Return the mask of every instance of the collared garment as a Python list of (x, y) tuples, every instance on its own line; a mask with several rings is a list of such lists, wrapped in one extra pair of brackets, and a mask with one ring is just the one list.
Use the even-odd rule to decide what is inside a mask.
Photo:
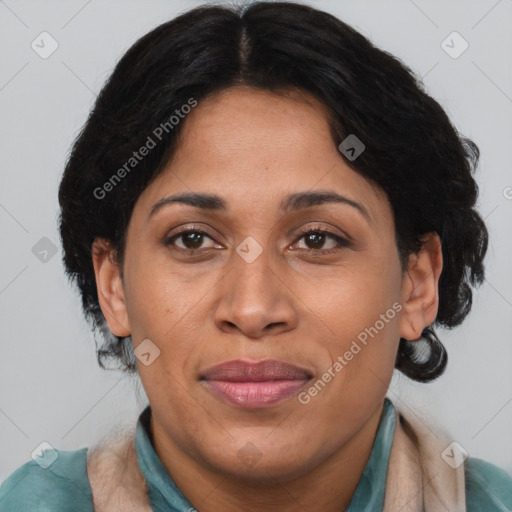
[[(10, 475), (0, 488), (0, 512), (94, 512), (92, 492), (87, 473), (87, 448), (73, 451), (49, 450), (36, 461), (27, 462)], [(135, 446), (139, 468), (146, 481), (151, 508), (155, 512), (191, 512), (195, 510), (168, 474), (154, 448), (149, 427), (151, 409), (148, 405), (138, 418), (135, 433)], [(391, 401), (386, 397), (381, 418), (371, 453), (348, 508), (344, 512), (373, 512), (383, 510), (388, 463), (395, 430), (396, 411)], [(465, 462), (465, 483), (467, 512), (512, 512), (512, 476), (502, 469), (481, 459), (469, 457)]]

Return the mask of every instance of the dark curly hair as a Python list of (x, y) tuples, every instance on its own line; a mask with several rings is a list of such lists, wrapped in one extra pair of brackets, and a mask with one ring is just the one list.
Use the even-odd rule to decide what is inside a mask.
[[(327, 107), (333, 141), (337, 146), (350, 134), (357, 134), (367, 148), (355, 161), (346, 161), (351, 168), (387, 194), (394, 216), (397, 247), (404, 272), (409, 255), (422, 249), (422, 235), (435, 231), (441, 239), (444, 266), (439, 281), (439, 307), (435, 323), (450, 329), (461, 323), (472, 307), (472, 286), (480, 285), (484, 278), (483, 260), (488, 246), (488, 230), (475, 208), (478, 188), (472, 174), (478, 165), (479, 151), (475, 143), (459, 134), (440, 105), (426, 93), (420, 78), (398, 59), (374, 46), (368, 39), (332, 15), (306, 5), (287, 2), (255, 2), (249, 5), (205, 6), (194, 8), (159, 26), (139, 39), (122, 57), (100, 93), (86, 123), (71, 149), (59, 189), (60, 216), (59, 223), (66, 274), (79, 287), (85, 316), (101, 335), (100, 347), (96, 338), (98, 362), (104, 370), (106, 359), (114, 359), (124, 372), (137, 372), (131, 340), (111, 334), (99, 305), (91, 252), (95, 237), (107, 238), (122, 269), (127, 228), (135, 202), (146, 187), (160, 173), (174, 151), (182, 123), (171, 128), (168, 120), (193, 97), (197, 102), (221, 90), (241, 84), (278, 93), (294, 89), (310, 93)], [(431, 326), (425, 327), (420, 344), (401, 338), (395, 367), (414, 380), (428, 382), (443, 374), (448, 354)], [(154, 129), (167, 122), (157, 146), (117, 183), (111, 179), (145, 142)], [(429, 344), (427, 356), (419, 353), (421, 343)], [(109, 194), (97, 193), (110, 179)]]

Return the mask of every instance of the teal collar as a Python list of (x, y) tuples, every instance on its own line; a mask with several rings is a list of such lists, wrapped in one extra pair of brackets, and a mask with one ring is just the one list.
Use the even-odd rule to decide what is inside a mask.
[(395, 430), (395, 422), (396, 414), (395, 409), (391, 401), (386, 396), (381, 419), (371, 453), (352, 499), (345, 512), (371, 512), (383, 510), (384, 503), (386, 479), (389, 457)]
[[(150, 504), (154, 512), (189, 512), (195, 510), (170, 477), (153, 447), (149, 423), (151, 412), (149, 404), (139, 417), (137, 424), (135, 441), (139, 467), (145, 478), (148, 486)], [(389, 456), (395, 429), (395, 409), (390, 400), (386, 398), (375, 441), (369, 458), (352, 499), (345, 512), (373, 512), (382, 510), (384, 502), (385, 486)]]
[(139, 417), (136, 428), (135, 444), (138, 459), (139, 467), (147, 482), (150, 504), (153, 512), (191, 512), (195, 510), (176, 485), (163, 465), (153, 446), (150, 428), (150, 423), (151, 409), (149, 404)]

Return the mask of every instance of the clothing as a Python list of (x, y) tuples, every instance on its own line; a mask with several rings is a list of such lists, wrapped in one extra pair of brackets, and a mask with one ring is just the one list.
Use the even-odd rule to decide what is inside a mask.
[[(73, 451), (56, 450), (58, 458), (45, 470), (35, 461), (28, 462), (15, 471), (0, 487), (0, 512), (93, 512), (93, 491), (89, 477), (93, 479), (95, 500), (97, 491), (120, 488), (116, 483), (116, 476), (107, 463), (112, 457), (101, 458), (107, 451), (102, 451), (99, 444), (91, 449), (85, 448)], [(414, 464), (415, 451), (409, 436), (411, 431), (422, 434), (421, 439), (429, 436), (411, 417), (396, 409), (387, 397), (371, 453), (350, 504), (346, 512), (372, 512), (389, 509), (391, 503), (403, 512), (411, 510), (423, 510), (423, 504), (417, 509), (414, 500), (408, 498), (407, 491), (417, 494), (415, 480), (421, 483), (421, 475)], [(128, 450), (132, 450), (133, 465), (142, 478), (138, 479), (129, 472), (122, 463), (123, 486), (136, 495), (143, 492), (148, 498), (151, 508), (135, 507), (122, 507), (124, 512), (146, 510), (157, 512), (189, 512), (195, 510), (169, 476), (153, 447), (149, 425), (151, 410), (149, 406), (140, 414), (134, 433), (124, 434), (116, 443), (107, 438), (103, 447), (118, 446), (118, 464), (131, 458)], [(430, 457), (433, 461), (433, 472), (446, 471), (438, 481), (441, 485), (448, 479), (452, 479), (448, 487), (454, 490), (456, 500), (462, 498), (466, 505), (466, 512), (512, 512), (512, 476), (496, 466), (482, 460), (470, 457), (455, 471), (440, 457)], [(421, 465), (427, 467), (427, 457), (419, 450)], [(452, 483), (462, 475), (462, 489), (456, 490), (457, 486)], [(399, 506), (396, 501), (398, 495), (408, 500)], [(425, 504), (425, 511), (438, 512), (433, 506)], [(109, 512), (110, 508), (101, 508), (102, 512)], [(433, 477), (438, 473), (432, 473), (431, 481), (437, 481)], [(96, 481), (94, 475), (102, 475)], [(130, 499), (126, 503), (136, 502)], [(429, 444), (425, 442), (422, 449)]]

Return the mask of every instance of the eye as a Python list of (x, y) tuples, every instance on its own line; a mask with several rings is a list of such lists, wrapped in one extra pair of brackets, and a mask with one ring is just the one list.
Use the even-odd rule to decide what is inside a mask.
[[(168, 246), (172, 245), (179, 249), (193, 253), (205, 248), (201, 247), (206, 238), (214, 242), (216, 242), (205, 232), (198, 229), (192, 229), (185, 229), (164, 240), (164, 245)], [(176, 244), (177, 241), (181, 241), (182, 245)], [(206, 247), (208, 249), (213, 247)]]
[[(307, 247), (301, 249), (317, 252), (316, 251), (328, 254), (351, 246), (351, 244), (345, 239), (327, 230), (316, 228), (310, 228), (301, 232), (301, 235), (298, 239), (298, 241), (303, 240)], [(330, 239), (331, 241), (330, 247), (324, 248), (326, 240)]]

